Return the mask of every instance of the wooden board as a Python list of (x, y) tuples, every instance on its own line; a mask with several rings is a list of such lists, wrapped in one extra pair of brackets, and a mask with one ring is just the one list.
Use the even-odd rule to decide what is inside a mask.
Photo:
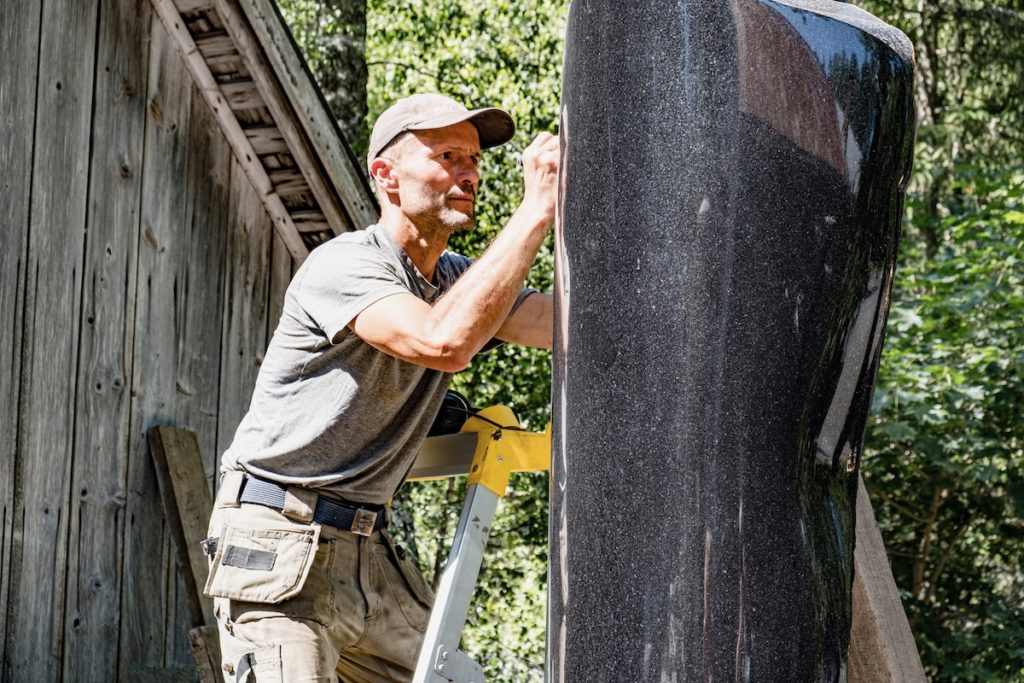
[(196, 434), (188, 430), (171, 427), (161, 426), (148, 429), (147, 436), (159, 486), (164, 515), (174, 545), (178, 578), (182, 585), (188, 605), (190, 628), (187, 632), (187, 640), (199, 679), (204, 683), (220, 680), (219, 667), (220, 652), (213, 610), (212, 600), (201, 593), (208, 576), (208, 563), (199, 543), (205, 538), (212, 507), (212, 501)]
[(216, 626), (201, 626), (190, 630), (188, 636), (193, 655), (196, 662), (197, 675), (201, 683), (217, 683), (224, 680), (221, 671), (219, 641), (219, 634)]
[(220, 87), (228, 103), (232, 110), (248, 109), (262, 107), (264, 103), (254, 82), (250, 80), (222, 84)]
[(857, 497), (856, 544), (853, 595), (853, 619), (849, 660), (849, 683), (881, 683), (890, 681), (901, 683), (924, 683), (926, 679), (918, 651), (893, 578), (883, 542), (864, 483), (860, 479)]
[(142, 218), (138, 257), (138, 279), (133, 356), (130, 457), (127, 478), (126, 522), (122, 576), (119, 678), (131, 680), (151, 675), (154, 669), (165, 666), (166, 615), (174, 611), (172, 578), (174, 571), (160, 506), (155, 475), (147, 450), (144, 433), (151, 425), (172, 422), (177, 392), (177, 341), (183, 284), (178, 280), (185, 254), (187, 175), (189, 117), (191, 110), (191, 81), (161, 23), (152, 19), (147, 96), (147, 115), (142, 182)]
[(231, 150), (206, 103), (193, 85), (190, 121), (186, 228), (183, 238), (187, 256), (179, 278), (185, 282), (181, 314), (183, 321), (178, 338), (175, 418), (177, 423), (196, 432), (210, 491), (216, 471), (218, 408), (225, 279), (228, 275), (225, 268), (229, 243), (230, 195), (232, 157)]
[[(185, 204), (185, 216), (177, 242), (183, 257), (177, 261), (177, 326), (174, 333), (176, 344), (175, 359), (174, 423), (196, 432), (200, 450), (204, 455), (216, 449), (217, 415), (222, 317), (222, 291), (224, 284), (227, 241), (228, 202), (231, 151), (211, 111), (193, 83), (191, 87), (190, 110), (187, 127), (186, 193), (180, 200)], [(168, 603), (176, 608), (166, 615), (166, 649), (170, 660), (180, 663), (192, 660), (191, 645), (186, 636), (192, 623), (189, 608), (189, 592), (178, 573), (170, 571), (168, 581), (169, 588)], [(208, 468), (207, 474), (212, 480), (213, 470)]]
[(212, 498), (208, 489), (201, 455), (195, 433), (185, 429), (157, 425), (146, 432), (160, 492), (164, 515), (175, 549), (177, 565), (187, 592), (192, 627), (215, 624), (212, 600), (201, 593), (208, 576), (208, 563), (199, 543), (204, 539), (212, 510)]
[[(15, 3), (4, 3), (0, 15), (0, 43), (6, 52), (0, 74), (0, 136), (0, 168), (5, 169), (1, 179), (0, 226), (4, 226), (3, 247), (0, 251), (0, 327), (4, 335), (4, 342), (0, 344), (0, 393), (5, 399), (0, 405), (0, 432), (9, 436), (0, 443), (0, 650), (10, 651), (12, 641), (4, 639), (8, 633), (8, 602), (12, 585), (12, 571), (21, 571), (22, 517), (16, 494), (17, 485), (19, 394), (29, 215), (31, 191), (33, 136), (36, 108), (36, 82), (23, 74), (37, 74), (40, 15), (40, 0), (25, 0)], [(7, 656), (0, 663), (0, 679), (14, 680)]]
[(71, 517), (64, 645), (65, 679), (77, 681), (116, 681), (117, 645), (120, 619), (120, 569), (124, 528), (125, 479), (128, 463), (128, 429), (136, 260), (139, 219), (150, 7), (134, 0), (110, 0), (101, 4), (99, 25), (89, 202), (83, 290), (72, 478)]
[(232, 161), (228, 260), (226, 273), (223, 318), (225, 323), (221, 345), (221, 375), (217, 453), (223, 453), (230, 444), (238, 425), (249, 406), (256, 377), (267, 345), (268, 272), (273, 228), (242, 168)]
[(71, 468), (75, 426), (75, 403), (82, 274), (83, 242), (85, 237), (97, 0), (60, 0), (43, 3), (41, 19), (27, 266), (17, 465), (20, 549), (12, 566), (4, 658), (18, 680), (45, 681), (61, 678)]

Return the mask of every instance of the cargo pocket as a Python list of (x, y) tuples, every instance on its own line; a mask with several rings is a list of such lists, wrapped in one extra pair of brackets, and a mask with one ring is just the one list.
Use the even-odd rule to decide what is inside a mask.
[(319, 526), (291, 530), (250, 528), (226, 526), (218, 540), (204, 594), (210, 597), (257, 603), (275, 604), (294, 596), (300, 592), (315, 558), (320, 530)]
[(398, 569), (403, 585), (394, 587), (396, 600), (411, 627), (418, 631), (425, 631), (434, 599), (433, 591), (422, 575), (411, 556), (385, 532), (384, 540), (389, 552), (391, 562)]

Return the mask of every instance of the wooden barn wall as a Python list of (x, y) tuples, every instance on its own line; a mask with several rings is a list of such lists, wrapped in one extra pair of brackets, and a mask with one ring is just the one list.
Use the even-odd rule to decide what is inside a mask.
[(234, 158), (150, 3), (137, 0), (19, 0), (0, 7), (0, 42), (6, 54), (0, 69), (0, 166), (4, 169), (0, 216), (0, 318), (5, 340), (0, 346), (0, 431), (0, 631), (1, 681), (191, 681), (194, 669), (186, 638), (188, 616), (164, 523), (144, 433), (151, 425), (172, 424), (197, 431), (211, 488), (219, 457), (245, 410), (268, 337), (279, 316), (292, 263), (251, 186)]

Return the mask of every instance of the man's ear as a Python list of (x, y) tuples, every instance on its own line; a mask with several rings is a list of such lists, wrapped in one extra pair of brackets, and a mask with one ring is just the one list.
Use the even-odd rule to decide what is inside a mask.
[(371, 174), (377, 187), (387, 194), (398, 193), (398, 180), (394, 170), (394, 162), (388, 159), (381, 157), (374, 159), (370, 167)]

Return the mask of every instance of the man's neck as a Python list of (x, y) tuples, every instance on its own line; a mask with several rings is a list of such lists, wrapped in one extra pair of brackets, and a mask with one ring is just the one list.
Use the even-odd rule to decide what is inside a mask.
[(420, 272), (429, 282), (433, 282), (435, 268), (442, 254), (447, 246), (449, 232), (433, 231), (419, 227), (402, 214), (385, 213), (378, 224), (381, 229), (387, 230), (395, 241), (406, 253)]

